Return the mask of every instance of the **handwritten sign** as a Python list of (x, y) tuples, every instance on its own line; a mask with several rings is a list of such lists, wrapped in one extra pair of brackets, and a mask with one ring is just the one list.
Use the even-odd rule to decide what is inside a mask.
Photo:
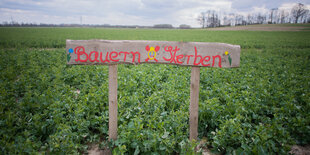
[(187, 42), (161, 41), (141, 41), (119, 40), (67, 40), (66, 42), (67, 64), (72, 65), (103, 65), (120, 64), (124, 63), (129, 64), (155, 63), (164, 64), (168, 64), (203, 67), (215, 67), (224, 68), (239, 67), (240, 63), (240, 45), (233, 45), (222, 43)]
[(190, 116), (189, 121), (190, 127), (189, 132), (189, 140), (197, 139), (198, 133), (198, 107), (199, 93), (200, 71), (200, 67), (211, 67), (226, 68), (239, 67), (240, 63), (240, 46), (221, 43), (186, 42), (160, 41), (140, 41), (118, 40), (66, 40), (66, 46), (67, 64), (72, 65), (109, 65), (109, 140), (117, 140), (117, 73), (117, 64), (123, 64), (121, 63), (132, 64), (150, 63), (169, 64), (188, 66), (192, 66), (190, 90), (190, 106), (189, 110)]

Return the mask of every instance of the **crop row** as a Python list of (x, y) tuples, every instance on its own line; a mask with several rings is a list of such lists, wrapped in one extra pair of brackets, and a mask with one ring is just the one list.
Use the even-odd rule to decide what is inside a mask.
[[(48, 49), (32, 48), (32, 43), (22, 47), (9, 45), (0, 49), (0, 148), (1, 154), (36, 153), (42, 152), (57, 153), (80, 153), (85, 152), (91, 143), (99, 143), (101, 148), (108, 146), (115, 146), (114, 153), (141, 154), (167, 154), (191, 152), (197, 143), (188, 141), (188, 134), (190, 67), (183, 67), (168, 65), (145, 64), (141, 65), (118, 65), (118, 111), (119, 117), (118, 140), (108, 143), (108, 66), (66, 66), (65, 48)], [(250, 39), (249, 48), (243, 48), (241, 52), (241, 68), (226, 69), (210, 68), (201, 68), (201, 73), (199, 101), (199, 140), (207, 141), (205, 145), (214, 151), (223, 153), (274, 154), (286, 154), (293, 144), (309, 144), (310, 140), (310, 98), (309, 59), (310, 55), (307, 40), (301, 40), (304, 36), (297, 37), (292, 33), (278, 32), (280, 36), (274, 37), (275, 32), (265, 33), (265, 37), (270, 37), (269, 43), (258, 36), (256, 41)], [(106, 31), (115, 39), (127, 39), (125, 34), (135, 34), (129, 30), (105, 30), (98, 31)], [(82, 33), (87, 30), (91, 33), (95, 33), (97, 29), (67, 29)], [(152, 34), (154, 30), (140, 30), (136, 32), (140, 39), (150, 39), (141, 36), (140, 31)], [(251, 33), (247, 34), (243, 32), (227, 32), (241, 36), (251, 37)], [(41, 29), (17, 30), (26, 35), (29, 31), (46, 31)], [(179, 32), (181, 36), (191, 32), (195, 34), (197, 30), (185, 30)], [(217, 32), (211, 32), (220, 38), (224, 38), (227, 33)], [(167, 31), (163, 30), (156, 30), (158, 36), (165, 36)], [(49, 42), (49, 39), (36, 40), (34, 37), (35, 43)], [(278, 43), (285, 38), (295, 38), (299, 39)], [(4, 42), (11, 43), (8, 38), (0, 41), (2, 46)], [(47, 29), (46, 35), (54, 31), (59, 29)], [(226, 42), (234, 42), (234, 38), (230, 36)], [(267, 44), (259, 49), (257, 43)], [(49, 37), (62, 36), (61, 32)], [(0, 33), (5, 34), (17, 33), (14, 31)], [(236, 44), (245, 44), (237, 39)], [(15, 42), (19, 42), (18, 38), (25, 41), (20, 35)], [(175, 39), (167, 37), (162, 40), (170, 40)], [(82, 38), (87, 40), (92, 35)], [(293, 46), (290, 48), (282, 48), (285, 46)], [(200, 38), (206, 37), (201, 34)], [(59, 47), (63, 47), (62, 42)]]

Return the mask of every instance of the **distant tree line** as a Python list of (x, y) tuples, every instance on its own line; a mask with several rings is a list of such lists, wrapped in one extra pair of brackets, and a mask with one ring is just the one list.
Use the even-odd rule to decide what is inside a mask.
[(153, 28), (153, 26), (148, 26), (130, 25), (118, 25), (102, 24), (104, 25), (96, 24), (48, 24), (42, 23), (38, 24), (34, 23), (19, 23), (14, 21), (8, 22), (6, 21), (1, 24), (0, 25), (2, 27), (94, 27), (115, 28)]
[(97, 24), (93, 25), (95, 24), (48, 24), (42, 23), (38, 24), (34, 23), (19, 23), (14, 21), (8, 22), (6, 21), (1, 24), (0, 23), (0, 27), (91, 27), (114, 28), (147, 28), (166, 29), (171, 29), (176, 28), (185, 29), (189, 29), (191, 28), (190, 25), (181, 24), (179, 27), (174, 27), (170, 24), (157, 24), (153, 26), (149, 26), (131, 25), (118, 25), (102, 24), (104, 25)]
[(242, 15), (237, 13), (222, 13), (212, 10), (208, 10), (204, 12), (201, 12), (197, 19), (202, 28), (210, 27), (229, 26), (243, 25), (260, 24), (269, 24), (292, 23), (310, 23), (310, 15), (309, 11), (305, 5), (301, 3), (298, 3), (289, 10), (275, 8), (271, 9), (268, 13), (250, 13), (246, 15)]

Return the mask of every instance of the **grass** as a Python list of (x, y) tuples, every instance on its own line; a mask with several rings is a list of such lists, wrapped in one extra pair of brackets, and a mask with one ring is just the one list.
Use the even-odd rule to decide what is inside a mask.
[(248, 26), (255, 26), (270, 27), (310, 27), (310, 23), (298, 24), (284, 23), (286, 24), (265, 24), (251, 25)]
[(218, 31), (212, 32), (199, 29), (197, 30), (169, 30), (147, 29), (113, 29), (91, 28), (0, 28), (0, 35), (0, 47), (10, 48), (13, 47), (42, 48), (64, 48), (66, 39), (78, 40), (87, 39), (97, 39), (120, 40), (157, 40), (178, 41), (213, 42), (221, 42), (233, 44), (239, 44), (243, 48), (261, 47), (262, 48), (272, 48), (276, 46), (280, 46), (284, 48), (291, 47), (299, 47), (308, 48), (309, 46), (308, 41), (304, 41), (309, 37), (309, 32), (302, 31), (300, 32), (246, 32), (238, 31), (240, 32), (230, 31), (226, 32), (222, 31)]

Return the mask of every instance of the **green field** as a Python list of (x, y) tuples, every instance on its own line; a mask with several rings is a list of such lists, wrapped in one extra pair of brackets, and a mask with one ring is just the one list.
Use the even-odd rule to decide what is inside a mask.
[(113, 153), (118, 154), (122, 153), (129, 154), (181, 154), (190, 153), (197, 143), (189, 141), (189, 122), (190, 67), (182, 67), (171, 65), (146, 64), (142, 65), (118, 65), (118, 104), (119, 124), (117, 141), (108, 143), (108, 66), (66, 66), (65, 39), (146, 40), (189, 41), (202, 42), (220, 42), (241, 45), (241, 63), (240, 68), (225, 69), (211, 68), (201, 68), (201, 74), (199, 101), (199, 139), (207, 142), (203, 145), (216, 152), (231, 154), (239, 154), (243, 152), (249, 154), (287, 154), (293, 144), (303, 145), (310, 143), (310, 31), (286, 32), (240, 31), (210, 31), (197, 29), (189, 30), (124, 29), (76, 28), (0, 28), (0, 154), (30, 154), (45, 153), (56, 154), (63, 153), (68, 154), (85, 153), (90, 144), (100, 144), (101, 149), (107, 146), (114, 147)]

